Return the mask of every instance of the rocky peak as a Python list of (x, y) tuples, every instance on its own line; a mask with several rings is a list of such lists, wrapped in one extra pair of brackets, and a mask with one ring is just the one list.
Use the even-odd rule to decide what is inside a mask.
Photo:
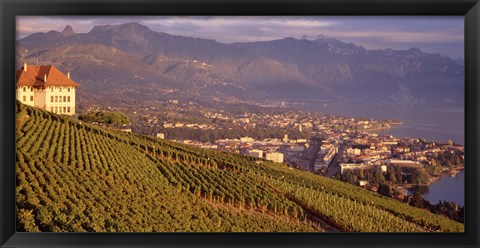
[(69, 25), (67, 25), (61, 33), (64, 36), (69, 36), (75, 34), (73, 28)]
[(108, 32), (115, 33), (120, 33), (125, 36), (134, 36), (138, 34), (145, 33), (151, 31), (148, 27), (138, 23), (125, 23), (127, 24), (111, 25), (95, 25), (93, 29), (89, 32), (92, 33), (104, 33)]
[(420, 53), (423, 51), (419, 50), (421, 49), (417, 47), (413, 47), (407, 50), (410, 52), (415, 52)]

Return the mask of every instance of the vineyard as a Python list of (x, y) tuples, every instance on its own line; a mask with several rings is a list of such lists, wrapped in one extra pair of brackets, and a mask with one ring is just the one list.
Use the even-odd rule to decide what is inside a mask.
[(57, 115), (17, 103), (16, 158), (16, 181), (17, 231), (39, 232), (320, 232), (332, 230), (360, 232), (464, 232), (463, 224), (425, 210), (416, 208), (348, 184), (292, 169), (282, 164), (277, 164), (245, 156), (203, 149), (146, 136), (109, 130), (87, 124), (71, 118)]

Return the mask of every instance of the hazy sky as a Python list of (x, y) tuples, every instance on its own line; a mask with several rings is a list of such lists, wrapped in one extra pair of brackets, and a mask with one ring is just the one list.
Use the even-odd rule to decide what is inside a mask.
[(212, 39), (224, 43), (271, 40), (289, 37), (300, 38), (305, 35), (307, 39), (314, 39), (321, 34), (347, 42), (351, 42), (363, 46), (367, 49), (383, 49), (387, 48), (400, 49), (407, 49), (413, 47), (419, 47), (422, 51), (430, 53), (437, 53), (455, 58), (464, 58), (464, 16), (372, 16), (368, 17), (352, 16), (294, 17), (283, 16), (267, 17), (231, 17), (227, 16), (211, 17), (176, 17), (118, 16), (114, 17), (104, 16), (53, 16), (43, 17), (25, 16), (17, 18), (17, 38), (22, 38), (33, 33), (53, 30), (62, 31), (66, 25), (70, 25), (78, 33), (89, 32), (95, 25), (116, 24), (131, 22), (137, 22), (145, 25), (156, 31), (185, 36)]

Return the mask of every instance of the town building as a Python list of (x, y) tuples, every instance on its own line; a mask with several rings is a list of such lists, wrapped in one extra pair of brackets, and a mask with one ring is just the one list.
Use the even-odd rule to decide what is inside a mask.
[(261, 150), (255, 149), (251, 149), (253, 150), (248, 151), (248, 155), (252, 157), (261, 158), (263, 158), (263, 151)]
[(389, 162), (389, 165), (394, 166), (406, 167), (415, 168), (423, 168), (423, 165), (419, 162), (417, 161), (407, 160), (391, 159), (387, 162)]
[(240, 142), (245, 142), (243, 143), (252, 142), (255, 140), (251, 137), (245, 136), (247, 137), (242, 137), (240, 138)]
[(358, 182), (360, 187), (362, 187), (368, 184), (368, 181), (362, 180), (361, 180)]
[(293, 146), (289, 146), (288, 149), (287, 147), (288, 151), (293, 152), (303, 152), (305, 150), (305, 146), (303, 145), (291, 145)]
[(365, 168), (365, 166), (364, 164), (350, 163), (340, 163), (340, 172), (342, 175), (344, 171), (347, 170), (353, 170), (358, 169)]
[(163, 128), (173, 128), (174, 126), (174, 124), (170, 123), (163, 123)]
[(284, 161), (284, 155), (283, 153), (275, 152), (270, 152), (272, 153), (267, 153), (266, 156), (266, 160), (272, 161), (278, 163), (283, 163)]
[(70, 78), (70, 71), (65, 75), (54, 66), (52, 65), (46, 65), (40, 66), (28, 65), (25, 63), (23, 67), (16, 72), (16, 99), (24, 104), (36, 107), (48, 111), (59, 114), (70, 115), (75, 115), (76, 100), (75, 95), (76, 89), (79, 85)]
[(331, 162), (335, 156), (336, 154), (336, 148), (332, 146), (327, 151), (327, 153), (323, 156), (322, 161), (327, 167), (328, 167)]

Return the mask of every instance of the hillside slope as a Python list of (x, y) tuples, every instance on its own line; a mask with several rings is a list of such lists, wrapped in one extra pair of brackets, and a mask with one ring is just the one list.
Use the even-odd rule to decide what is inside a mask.
[(212, 231), (227, 232), (237, 231), (244, 232), (311, 232), (326, 231), (391, 232), (420, 232), (427, 231), (464, 232), (463, 224), (421, 209), (414, 208), (396, 201), (348, 184), (289, 168), (285, 165), (255, 160), (254, 158), (202, 149), (154, 138), (104, 129), (17, 103), (17, 152), (16, 156), (17, 188), (17, 231), (72, 232), (208, 232)]

